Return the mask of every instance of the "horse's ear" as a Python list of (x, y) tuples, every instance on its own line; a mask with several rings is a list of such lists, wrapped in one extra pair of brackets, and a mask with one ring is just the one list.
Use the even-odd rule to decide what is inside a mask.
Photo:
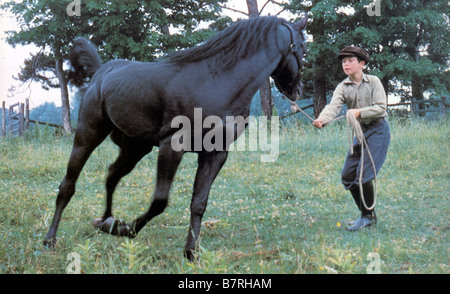
[(301, 31), (301, 30), (305, 29), (305, 28), (307, 24), (308, 16), (306, 15), (304, 15), (298, 22), (293, 25), (293, 26), (297, 31)]

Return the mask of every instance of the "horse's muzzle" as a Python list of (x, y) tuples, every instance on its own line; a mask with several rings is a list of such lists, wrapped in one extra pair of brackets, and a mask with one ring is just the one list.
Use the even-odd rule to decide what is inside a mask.
[(294, 86), (291, 92), (285, 93), (285, 95), (289, 100), (294, 101), (299, 100), (302, 95), (303, 89), (303, 85), (300, 81), (295, 87)]

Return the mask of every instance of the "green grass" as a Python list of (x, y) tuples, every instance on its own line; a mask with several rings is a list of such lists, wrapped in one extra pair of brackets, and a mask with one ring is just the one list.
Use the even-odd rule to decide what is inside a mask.
[[(56, 249), (48, 250), (42, 244), (53, 214), (59, 184), (64, 175), (71, 148), (71, 138), (57, 138), (42, 131), (29, 133), (24, 139), (0, 139), (1, 162), (0, 170), (0, 273), (65, 273), (71, 261), (69, 254), (75, 252), (81, 257), (81, 270), (88, 273), (365, 273), (370, 263), (369, 253), (376, 252), (380, 255), (382, 273), (449, 273), (449, 145), (449, 121), (391, 120), (392, 141), (386, 162), (379, 175), (377, 214), (379, 222), (376, 226), (359, 232), (346, 232), (346, 222), (359, 216), (350, 194), (340, 185), (340, 171), (348, 148), (346, 126), (339, 122), (321, 130), (302, 124), (282, 128), (280, 132), (280, 155), (275, 163), (260, 163), (260, 155), (265, 152), (233, 152), (213, 185), (201, 235), (198, 261), (191, 263), (182, 257), (189, 220), (189, 207), (196, 165), (196, 155), (188, 154), (184, 157), (172, 187), (169, 205), (165, 212), (150, 222), (134, 240), (119, 238), (97, 231), (90, 224), (91, 220), (102, 215), (104, 207), (104, 180), (108, 166), (114, 161), (118, 150), (108, 139), (93, 154), (83, 171), (77, 185), (77, 192), (63, 214)], [(119, 183), (114, 200), (115, 217), (130, 221), (148, 209), (155, 185), (157, 148)]]

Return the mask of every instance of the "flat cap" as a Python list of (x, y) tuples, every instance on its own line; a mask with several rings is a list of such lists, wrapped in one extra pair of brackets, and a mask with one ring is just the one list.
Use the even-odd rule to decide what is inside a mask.
[(344, 48), (343, 48), (338, 56), (338, 59), (341, 60), (345, 57), (354, 56), (355, 56), (365, 61), (365, 63), (366, 65), (369, 61), (369, 55), (363, 48), (354, 46), (348, 46)]

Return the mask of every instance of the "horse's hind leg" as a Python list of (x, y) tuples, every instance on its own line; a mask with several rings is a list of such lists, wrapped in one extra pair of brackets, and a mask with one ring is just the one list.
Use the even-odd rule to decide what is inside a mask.
[(140, 230), (154, 217), (163, 212), (168, 202), (170, 187), (184, 152), (179, 152), (172, 150), (170, 137), (168, 139), (160, 143), (160, 147), (158, 156), (157, 177), (156, 187), (150, 207), (147, 212), (142, 215), (129, 224), (127, 224), (110, 219), (105, 221), (101, 230), (108, 229), (111, 234), (133, 238), (137, 235)]
[[(113, 194), (117, 185), (121, 179), (123, 177), (130, 173), (141, 159), (153, 149), (153, 145), (146, 142), (134, 142), (125, 136), (116, 132), (112, 133), (111, 137), (116, 144), (120, 146), (120, 152), (118, 157), (114, 163), (110, 166), (106, 182), (106, 208), (102, 218), (94, 220), (93, 225), (108, 232), (111, 232), (111, 226), (118, 222), (112, 219), (112, 207)], [(111, 218), (106, 224), (104, 222), (109, 218)]]
[(81, 122), (79, 125), (75, 136), (72, 150), (68, 164), (66, 175), (60, 185), (56, 203), (55, 213), (49, 230), (44, 241), (44, 245), (50, 247), (54, 246), (56, 239), (56, 233), (63, 211), (69, 202), (75, 191), (75, 184), (79, 176), (81, 171), (92, 152), (106, 137), (110, 131), (108, 127), (104, 126), (94, 129)]

